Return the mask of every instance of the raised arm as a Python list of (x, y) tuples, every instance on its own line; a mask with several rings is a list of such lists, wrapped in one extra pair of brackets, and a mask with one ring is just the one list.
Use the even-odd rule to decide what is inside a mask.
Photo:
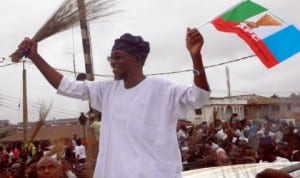
[(204, 43), (204, 41), (202, 36), (199, 31), (195, 28), (187, 28), (186, 37), (186, 46), (191, 56), (193, 62), (194, 76), (194, 81), (195, 85), (205, 90), (210, 91), (206, 76), (206, 75), (202, 60), (201, 50)]
[(26, 54), (27, 57), (32, 60), (32, 61), (37, 67), (48, 81), (53, 87), (57, 89), (63, 77), (63, 75), (57, 71), (46, 62), (38, 53), (37, 47), (37, 43), (32, 40), (28, 38), (25, 38), (21, 43), (18, 48), (19, 52)]

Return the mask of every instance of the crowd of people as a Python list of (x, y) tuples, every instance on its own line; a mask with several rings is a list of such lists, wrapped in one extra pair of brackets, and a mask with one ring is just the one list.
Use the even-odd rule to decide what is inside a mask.
[(211, 123), (203, 122), (198, 125), (186, 124), (178, 125), (177, 134), (182, 156), (184, 170), (188, 170), (205, 167), (252, 163), (267, 162), (300, 161), (300, 139), (298, 130), (295, 125), (290, 123), (267, 120), (250, 122), (245, 119), (243, 120), (233, 119), (226, 121), (218, 119), (215, 120)]
[(0, 146), (0, 178), (41, 178), (49, 176), (57, 177), (76, 178), (87, 178), (86, 167), (86, 160), (87, 156), (86, 149), (86, 145), (82, 144), (84, 143), (81, 138), (77, 138), (75, 133), (73, 139), (69, 138), (65, 138), (55, 142), (51, 143), (47, 141), (37, 142), (29, 142), (23, 145), (12, 145)]
[[(178, 124), (177, 135), (182, 158), (183, 171), (207, 167), (250, 163), (300, 161), (300, 138), (298, 130), (295, 125), (284, 122), (258, 121), (252, 121), (233, 119), (229, 121), (224, 121), (217, 119), (211, 123), (203, 122), (197, 125), (193, 124)], [(61, 175), (58, 177), (79, 178), (87, 178), (86, 167), (87, 156), (85, 143), (74, 134), (73, 139), (65, 138), (63, 141), (63, 147), (59, 152), (54, 148), (58, 145), (52, 145), (48, 142), (31, 142), (24, 145), (7, 145), (6, 147), (0, 146), (0, 178), (42, 177), (49, 174)], [(57, 142), (53, 144), (61, 144)]]

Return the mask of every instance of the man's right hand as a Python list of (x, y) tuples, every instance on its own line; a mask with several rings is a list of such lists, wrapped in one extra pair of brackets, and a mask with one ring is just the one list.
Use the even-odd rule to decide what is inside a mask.
[(25, 38), (19, 45), (17, 50), (19, 55), (19, 57), (21, 57), (25, 55), (33, 62), (42, 73), (48, 81), (53, 87), (57, 89), (63, 77), (58, 71), (51, 66), (38, 54), (37, 49), (38, 47), (37, 42), (29, 38)]
[(27, 57), (32, 60), (34, 60), (37, 55), (38, 55), (37, 50), (37, 43), (29, 38), (26, 37), (20, 44), (19, 43), (18, 50), (21, 54), (22, 53), (23, 56)]

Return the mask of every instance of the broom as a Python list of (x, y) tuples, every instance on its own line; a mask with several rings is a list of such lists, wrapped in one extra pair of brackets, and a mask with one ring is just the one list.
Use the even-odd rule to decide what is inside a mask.
[(47, 107), (45, 103), (40, 103), (39, 116), (39, 120), (35, 125), (34, 129), (29, 141), (32, 142), (38, 133), (41, 128), (44, 124), (47, 116), (50, 111), (51, 107), (52, 107), (52, 103), (48, 106)]
[[(78, 25), (80, 21), (79, 16), (79, 11), (76, 0), (65, 0), (55, 12), (38, 31), (32, 38), (35, 42), (39, 42), (55, 34), (63, 31), (68, 29), (73, 26)], [(115, 0), (90, 0), (85, 3), (85, 7), (86, 19), (87, 21), (91, 21), (96, 19), (111, 16), (119, 11), (111, 10), (114, 4)], [(21, 58), (25, 55), (23, 51), (16, 51), (11, 54), (10, 57), (13, 62), (19, 62)]]

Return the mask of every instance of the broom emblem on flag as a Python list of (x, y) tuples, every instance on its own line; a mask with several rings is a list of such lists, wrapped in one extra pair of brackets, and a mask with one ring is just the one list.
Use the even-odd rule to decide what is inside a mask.
[(279, 20), (275, 18), (268, 14), (266, 14), (264, 15), (255, 22), (249, 21), (245, 21), (245, 23), (249, 26), (247, 27), (253, 28), (257, 28), (261, 26), (281, 26), (282, 24)]

